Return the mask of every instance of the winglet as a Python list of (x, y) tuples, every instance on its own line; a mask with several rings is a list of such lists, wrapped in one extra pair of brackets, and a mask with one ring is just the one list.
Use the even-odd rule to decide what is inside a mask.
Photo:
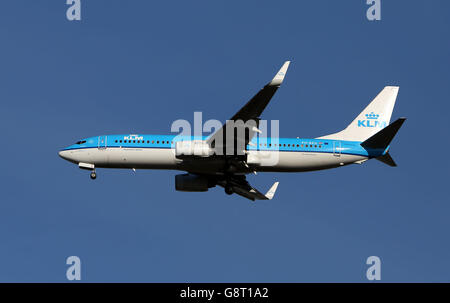
[(283, 81), (290, 63), (290, 61), (286, 61), (278, 72), (269, 84), (271, 86), (280, 86)]
[(274, 196), (276, 191), (279, 184), (279, 182), (275, 182), (272, 186), (268, 191), (265, 196), (268, 200), (271, 200)]

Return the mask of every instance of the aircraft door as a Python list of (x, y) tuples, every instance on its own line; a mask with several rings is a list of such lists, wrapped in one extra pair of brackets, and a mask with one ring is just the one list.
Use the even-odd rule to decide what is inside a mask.
[(339, 141), (334, 141), (333, 144), (333, 155), (337, 157), (340, 157), (341, 155), (341, 142)]
[(107, 136), (99, 136), (98, 139), (98, 149), (106, 149), (107, 145)]

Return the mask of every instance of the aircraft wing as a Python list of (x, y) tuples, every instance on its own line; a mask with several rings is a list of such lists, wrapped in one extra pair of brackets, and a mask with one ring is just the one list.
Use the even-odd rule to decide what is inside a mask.
[(274, 196), (278, 186), (279, 182), (275, 182), (265, 195), (250, 185), (246, 179), (245, 175), (236, 175), (231, 177), (232, 178), (226, 182), (228, 183), (222, 182), (218, 182), (218, 185), (225, 187), (226, 184), (232, 188), (233, 192), (237, 194), (253, 201), (258, 200), (271, 200)]
[[(217, 155), (217, 151), (222, 151), (218, 154), (230, 154), (225, 151), (227, 143), (228, 141), (230, 145), (230, 140), (235, 140), (232, 146), (236, 147), (237, 146), (245, 148), (256, 132), (259, 132), (258, 128), (260, 117), (262, 113), (279, 87), (283, 81), (290, 63), (290, 61), (286, 61), (272, 80), (267, 84), (243, 107), (220, 129), (210, 136), (207, 141), (212, 148), (214, 148)], [(238, 121), (240, 120), (245, 123), (249, 121), (254, 121), (256, 125), (255, 125), (246, 132), (240, 132), (245, 134), (244, 137), (240, 136), (232, 136), (235, 134), (226, 135), (227, 125), (231, 122)], [(240, 134), (239, 130), (236, 134)]]

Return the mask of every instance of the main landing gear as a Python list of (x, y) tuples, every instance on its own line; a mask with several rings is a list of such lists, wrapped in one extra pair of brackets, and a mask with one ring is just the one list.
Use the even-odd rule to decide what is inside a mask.
[(96, 172), (94, 169), (90, 174), (90, 178), (93, 180), (97, 179), (96, 178)]
[[(231, 180), (231, 175), (227, 174), (225, 176), (225, 183), (223, 187), (224, 187), (224, 190), (227, 195), (232, 195), (234, 193), (232, 183), (230, 182)], [(234, 166), (230, 165), (229, 165), (227, 170), (231, 170), (229, 169)]]
[(225, 192), (228, 196), (229, 195), (233, 194), (233, 190), (232, 186), (228, 185), (226, 185), (225, 188)]

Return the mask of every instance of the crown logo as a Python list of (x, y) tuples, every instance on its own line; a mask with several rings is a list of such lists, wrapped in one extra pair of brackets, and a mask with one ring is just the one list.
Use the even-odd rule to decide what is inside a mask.
[(375, 120), (379, 118), (379, 114), (375, 114), (372, 112), (369, 114), (367, 114), (365, 115), (367, 119), (375, 119)]

